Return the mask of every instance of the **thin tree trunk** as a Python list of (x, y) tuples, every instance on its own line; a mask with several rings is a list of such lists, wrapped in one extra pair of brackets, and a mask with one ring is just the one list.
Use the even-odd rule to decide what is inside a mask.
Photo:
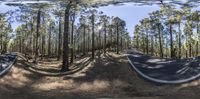
[(119, 54), (119, 26), (117, 22), (117, 45), (116, 43), (117, 49), (117, 54)]
[(22, 35), (21, 32), (19, 37), (20, 39), (20, 43), (19, 47), (20, 51), (18, 52), (22, 53)]
[(179, 23), (179, 33), (178, 37), (179, 41), (179, 50), (178, 53), (179, 51), (178, 55), (179, 53), (178, 57), (181, 58), (181, 23)]
[(85, 55), (86, 49), (86, 26), (84, 24), (83, 37), (83, 55)]
[(147, 52), (146, 50), (148, 56), (149, 52), (149, 44), (148, 37), (149, 35), (147, 31), (146, 34), (147, 32), (146, 37), (146, 48)]
[(74, 38), (73, 44), (74, 48), (74, 57), (76, 60), (77, 49), (76, 45), (77, 47), (76, 43), (76, 39), (77, 35), (75, 33)]
[(146, 53), (145, 42), (145, 38), (143, 33), (143, 38), (142, 36), (143, 40), (142, 43), (143, 53)]
[[(199, 46), (199, 42), (197, 40), (196, 49), (196, 56), (198, 56), (199, 47), (197, 46)], [(197, 34), (199, 34), (199, 24), (197, 22)]]
[(2, 32), (0, 36), (1, 38), (1, 46), (0, 44), (1, 48), (1, 52), (0, 53), (2, 53), (3, 49), (3, 35)]
[[(54, 45), (55, 50), (54, 55), (55, 53), (55, 57), (58, 57), (58, 44), (59, 40), (58, 39), (55, 39), (55, 47)], [(59, 34), (55, 35), (57, 36), (56, 38), (58, 38), (58, 37)]]
[(95, 26), (94, 28), (95, 22), (95, 16), (93, 12), (92, 17), (92, 59), (94, 59), (95, 51), (95, 47), (94, 49), (95, 44), (93, 43), (95, 43), (94, 39), (95, 33)]
[(199, 42), (197, 40), (196, 47), (196, 56), (198, 56), (198, 52), (199, 48), (198, 49)]
[(193, 56), (192, 55), (192, 46), (190, 41), (189, 46), (189, 57)]
[(99, 41), (98, 48), (100, 54), (101, 49), (100, 51), (101, 47), (101, 31), (99, 29)]
[(52, 27), (50, 23), (50, 29), (48, 39), (48, 58), (52, 57), (51, 56), (51, 44), (52, 46), (51, 41), (51, 35)]
[(185, 55), (186, 53), (186, 58), (188, 58), (188, 50), (184, 50), (186, 51)]
[(58, 47), (58, 55), (57, 60), (59, 61), (61, 58), (62, 51), (61, 53), (62, 49), (61, 47), (62, 45), (62, 25), (61, 20), (61, 16), (60, 14), (59, 21), (59, 31), (58, 44), (59, 42)]
[(110, 51), (112, 51), (112, 45), (113, 41), (112, 38), (113, 40), (112, 34), (113, 36), (112, 28), (110, 26), (110, 39), (111, 37), (110, 44)]
[(33, 35), (34, 37), (33, 32), (33, 24), (31, 19), (31, 25), (30, 36), (31, 34), (30, 41), (30, 46), (31, 46), (30, 50), (32, 55), (33, 55)]
[(123, 36), (122, 38), (123, 35), (121, 31), (121, 43), (120, 41), (121, 45), (120, 43), (121, 49), (122, 52), (123, 50)]
[(154, 49), (154, 39), (152, 35), (151, 40), (151, 54), (153, 57)]
[(90, 28), (88, 26), (88, 41), (87, 41), (88, 53), (90, 50)]
[(71, 35), (71, 59), (70, 63), (73, 63), (74, 55), (74, 48), (73, 44), (74, 38), (73, 40), (74, 36), (74, 22), (76, 21), (72, 21), (72, 23), (71, 30), (72, 28)]
[(159, 40), (160, 50), (160, 57), (164, 58), (163, 57), (163, 49), (161, 37), (160, 25), (158, 25)]
[(107, 44), (106, 39), (107, 39), (106, 35), (107, 33), (106, 29), (107, 27), (105, 22), (104, 24), (104, 55), (106, 52), (106, 42)]
[(45, 35), (43, 33), (42, 40), (42, 51), (41, 55), (41, 59), (42, 61), (45, 53)]
[(172, 25), (170, 23), (170, 45), (171, 57), (172, 59), (174, 57), (173, 44), (172, 31)]

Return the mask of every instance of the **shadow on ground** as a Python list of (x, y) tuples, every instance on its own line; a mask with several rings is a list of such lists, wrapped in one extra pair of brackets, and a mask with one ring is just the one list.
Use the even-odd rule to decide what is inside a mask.
[(136, 97), (179, 97), (199, 97), (200, 86), (197, 84), (194, 86), (190, 86), (190, 84), (180, 85), (162, 85), (162, 86), (147, 82), (142, 79), (138, 78), (136, 74), (130, 67), (127, 60), (125, 55), (119, 55), (112, 53), (106, 54), (98, 54), (94, 61), (90, 61), (86, 67), (80, 71), (76, 73), (70, 75), (59, 77), (54, 77), (44, 76), (31, 71), (25, 68), (30, 66), (22, 60), (18, 60), (18, 61), (13, 68), (12, 71), (0, 79), (0, 95), (2, 99), (13, 99), (14, 96), (17, 99), (62, 99), (71, 98), (75, 99), (86, 98), (88, 99), (93, 98), (114, 98), (121, 97), (119, 98)]
[(34, 73), (44, 76), (60, 76), (72, 74), (81, 70), (91, 62), (91, 58), (87, 56), (80, 58), (82, 59), (76, 60), (75, 61), (77, 62), (75, 62), (69, 66), (70, 71), (64, 72), (60, 72), (61, 67), (62, 63), (61, 61), (57, 61), (56, 59), (51, 59), (40, 61), (39, 60), (38, 64), (35, 64), (31, 62), (26, 61), (26, 58), (24, 56), (20, 55), (19, 54), (18, 62), (24, 64), (24, 66), (22, 66), (22, 68), (31, 72)]

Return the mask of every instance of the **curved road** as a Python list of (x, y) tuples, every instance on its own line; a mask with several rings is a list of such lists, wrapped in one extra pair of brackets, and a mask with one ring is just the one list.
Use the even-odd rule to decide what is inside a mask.
[(4, 74), (10, 70), (12, 66), (16, 59), (16, 54), (15, 53), (12, 53), (8, 54), (0, 55), (0, 76)]
[(128, 54), (127, 57), (131, 65), (140, 76), (144, 77), (144, 78), (154, 82), (161, 83), (172, 84), (176, 84), (181, 83), (188, 82), (195, 79), (200, 77), (200, 57), (193, 58), (189, 59), (181, 59), (177, 60), (169, 59), (163, 59), (149, 56), (141, 54), (133, 50), (128, 50)]

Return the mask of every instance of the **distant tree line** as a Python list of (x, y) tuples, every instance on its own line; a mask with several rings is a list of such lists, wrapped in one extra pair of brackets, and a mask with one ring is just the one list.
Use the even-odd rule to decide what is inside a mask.
[(192, 11), (190, 7), (185, 6), (178, 10), (175, 8), (168, 6), (161, 6), (160, 10), (155, 11), (151, 13), (149, 13), (149, 17), (141, 20), (140, 23), (135, 26), (134, 36), (133, 41), (133, 45), (139, 50), (144, 53), (149, 55), (162, 57), (179, 58), (184, 58), (199, 56), (199, 48), (200, 42), (199, 44), (200, 38), (199, 27), (200, 15), (199, 11)]

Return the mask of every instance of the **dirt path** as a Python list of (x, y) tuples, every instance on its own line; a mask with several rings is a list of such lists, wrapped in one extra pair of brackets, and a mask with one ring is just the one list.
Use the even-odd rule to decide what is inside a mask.
[(102, 58), (96, 57), (95, 62), (89, 62), (88, 66), (79, 72), (74, 74), (60, 77), (49, 77), (36, 74), (24, 68), (29, 65), (22, 59), (18, 59), (18, 61), (11, 71), (0, 79), (0, 98), (3, 99), (71, 99), (71, 98), (75, 99), (86, 98), (86, 99), (91, 98), (116, 98), (118, 97), (123, 98), (134, 97), (137, 99), (151, 98), (156, 99), (160, 99), (162, 98), (169, 99), (177, 97), (179, 98), (182, 97), (196, 97), (194, 98), (200, 97), (200, 80), (197, 80), (190, 83), (179, 85), (157, 85), (153, 83), (148, 82), (138, 77), (133, 71), (130, 67), (125, 55), (117, 55), (113, 53), (108, 54), (99, 56)]

